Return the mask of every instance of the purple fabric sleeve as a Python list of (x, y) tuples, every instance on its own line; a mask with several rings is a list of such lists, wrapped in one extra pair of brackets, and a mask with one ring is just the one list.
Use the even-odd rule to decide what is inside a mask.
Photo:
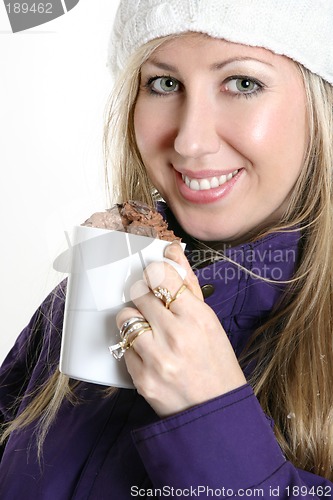
[(246, 385), (238, 389), (178, 414), (133, 432), (133, 439), (155, 488), (172, 488), (184, 491), (184, 496), (189, 492), (202, 498), (211, 497), (213, 491), (222, 497), (245, 496), (244, 491), (251, 490), (262, 498), (323, 498), (325, 492), (329, 494), (328, 498), (333, 498), (333, 485), (324, 479), (297, 469), (285, 459), (275, 438), (272, 428), (250, 386)]
[[(58, 354), (51, 364), (52, 352), (59, 352), (63, 318), (63, 308), (67, 281), (63, 281), (51, 292), (34, 314), (28, 324), (21, 333), (0, 367), (0, 421), (5, 422), (14, 418), (17, 410), (17, 398), (24, 395), (28, 386), (35, 390), (33, 383), (41, 384), (54, 369), (58, 360)], [(49, 354), (44, 360), (39, 360), (42, 349)]]

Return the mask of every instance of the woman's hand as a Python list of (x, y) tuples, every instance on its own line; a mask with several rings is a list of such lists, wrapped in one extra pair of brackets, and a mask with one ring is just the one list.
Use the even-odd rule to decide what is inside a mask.
[(158, 286), (167, 288), (174, 296), (183, 284), (178, 272), (168, 263), (154, 263), (149, 265), (144, 272), (144, 281), (137, 282), (131, 289), (131, 297), (137, 309), (125, 308), (118, 314), (117, 321), (119, 327), (129, 318), (142, 315), (149, 323), (152, 329), (145, 332), (135, 339), (131, 348), (126, 351), (125, 358), (128, 370), (138, 391), (147, 401), (160, 417), (164, 417), (173, 414), (217, 396), (243, 385), (246, 381), (227, 336), (214, 312), (203, 300), (199, 284), (179, 244), (176, 242), (166, 247), (165, 256), (179, 264), (186, 269), (187, 273), (184, 283), (188, 286), (167, 309), (162, 301), (153, 294), (152, 289)]

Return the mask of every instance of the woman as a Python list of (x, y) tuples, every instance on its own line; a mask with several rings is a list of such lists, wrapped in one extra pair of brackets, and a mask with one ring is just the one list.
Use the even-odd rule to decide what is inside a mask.
[[(157, 205), (173, 229), (187, 244), (186, 257), (177, 243), (169, 245), (165, 254), (188, 270), (184, 283), (170, 265), (153, 263), (131, 290), (135, 307), (122, 309), (117, 319), (120, 330), (130, 332), (127, 321), (139, 321), (146, 326), (129, 335), (124, 358), (137, 390), (109, 390), (107, 396), (99, 386), (69, 381), (57, 371), (65, 289), (62, 284), (41, 306), (3, 364), (1, 375), (1, 410), (4, 422), (12, 422), (5, 432), (0, 485), (1, 498), (115, 498), (179, 496), (223, 497), (250, 496), (289, 498), (333, 497), (332, 382), (332, 277), (330, 236), (332, 232), (332, 153), (333, 56), (324, 40), (330, 39), (332, 3), (319, 2), (314, 13), (310, 2), (290, 6), (288, 1), (236, 2), (221, 0), (202, 1), (123, 1), (119, 9), (111, 45), (111, 63), (118, 76), (108, 127), (118, 146), (110, 148), (118, 174), (118, 198), (152, 202), (158, 195), (166, 201)], [(150, 285), (158, 274), (163, 276), (159, 290)]]

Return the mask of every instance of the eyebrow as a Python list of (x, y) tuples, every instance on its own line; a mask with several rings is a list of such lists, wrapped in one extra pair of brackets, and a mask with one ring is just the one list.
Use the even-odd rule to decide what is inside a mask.
[[(226, 66), (235, 62), (254, 61), (272, 67), (274, 66), (270, 63), (257, 58), (249, 57), (237, 57), (233, 58), (230, 58), (224, 61), (218, 62), (210, 65), (209, 69), (213, 71), (217, 71), (222, 69)], [(157, 60), (152, 58), (147, 61), (152, 64), (158, 68), (162, 70), (173, 72), (178, 72), (177, 67)]]
[(226, 60), (222, 62), (212, 64), (209, 69), (215, 70), (219, 70), (226, 66), (227, 65), (235, 62), (252, 61), (258, 62), (262, 64), (268, 65), (268, 66), (272, 67), (274, 66), (270, 63), (253, 57), (247, 57), (243, 56), (245, 57), (241, 57), (231, 58)]

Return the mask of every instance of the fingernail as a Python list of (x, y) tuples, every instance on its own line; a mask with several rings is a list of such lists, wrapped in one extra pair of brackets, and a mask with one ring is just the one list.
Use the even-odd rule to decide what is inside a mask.
[(172, 243), (165, 248), (164, 255), (166, 257), (172, 258), (177, 256), (179, 251), (179, 246)]
[(174, 243), (179, 245), (180, 247), (181, 245), (181, 240), (180, 239), (177, 239), (173, 240), (170, 244), (170, 245), (174, 244)]

